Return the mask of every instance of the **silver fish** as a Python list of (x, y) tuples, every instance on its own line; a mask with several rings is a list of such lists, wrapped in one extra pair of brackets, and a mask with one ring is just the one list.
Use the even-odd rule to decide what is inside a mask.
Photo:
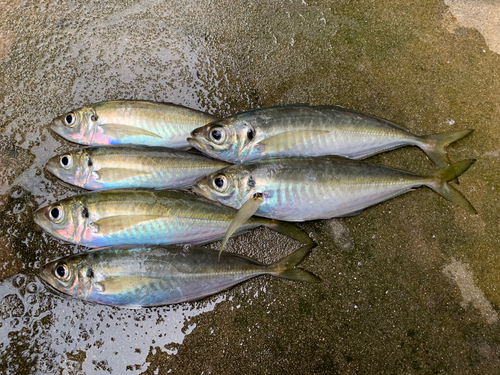
[(253, 207), (250, 213), (246, 212), (242, 215), (247, 217), (254, 213), (259, 216), (276, 219), (296, 222), (353, 215), (368, 207), (410, 191), (419, 186), (426, 186), (471, 213), (477, 212), (460, 192), (447, 183), (462, 174), (473, 164), (475, 160), (465, 160), (444, 168), (429, 176), (422, 176), (399, 170), (366, 162), (334, 157), (320, 157), (318, 158), (298, 158), (272, 159), (235, 165), (200, 179), (193, 188), (196, 193), (238, 209), (247, 204)]
[[(148, 190), (107, 190), (88, 193), (67, 198), (38, 210), (35, 214), (35, 222), (54, 236), (65, 241), (90, 247), (99, 247), (129, 245), (191, 244), (209, 243), (223, 237), (227, 230), (237, 211), (231, 208), (187, 192), (171, 190), (152, 191)], [(252, 218), (241, 229), (247, 231), (262, 225), (296, 239), (304, 243), (312, 242), (306, 234), (294, 225), (262, 218)]]
[(336, 106), (321, 106), (291, 105), (287, 106), (262, 108), (242, 113), (219, 120), (194, 130), (188, 140), (191, 145), (209, 156), (232, 163), (239, 163), (268, 158), (301, 157), (331, 155), (336, 155), (354, 159), (363, 159), (378, 153), (410, 145), (420, 147), (440, 168), (450, 164), (445, 148), (449, 144), (459, 140), (472, 132), (472, 129), (425, 136), (414, 135), (404, 128), (389, 121)]
[(198, 178), (228, 166), (228, 163), (211, 159), (201, 155), (174, 149), (139, 146), (103, 146), (79, 149), (50, 159), (47, 165), (46, 169), (65, 182), (90, 190), (100, 190), (122, 188), (182, 189), (192, 186)]
[(177, 105), (144, 101), (109, 101), (92, 104), (67, 113), (53, 120), (51, 129), (58, 134), (70, 141), (85, 145), (133, 145), (156, 146), (175, 148), (190, 148), (186, 139), (191, 131), (200, 126), (216, 120), (216, 117), (202, 112)]
[(109, 248), (85, 252), (63, 258), (45, 265), (41, 275), (46, 282), (57, 290), (72, 296), (102, 304), (128, 308), (137, 308), (173, 304), (202, 298), (219, 292), (251, 278), (266, 274), (288, 279), (310, 282), (320, 282), (318, 278), (310, 273), (295, 267), (311, 250), (314, 245), (310, 244), (303, 247), (273, 264), (265, 265), (246, 257), (224, 252), (219, 259), (217, 250), (194, 247), (186, 249), (177, 246), (141, 248)]

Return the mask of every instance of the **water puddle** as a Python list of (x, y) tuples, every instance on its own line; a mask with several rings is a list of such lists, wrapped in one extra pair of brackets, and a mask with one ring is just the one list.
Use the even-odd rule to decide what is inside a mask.
[(134, 310), (127, 310), (97, 305), (55, 294), (35, 276), (20, 274), (0, 282), (0, 372), (7, 374), (23, 373), (42, 374), (60, 371), (64, 374), (74, 373), (103, 374), (111, 372), (133, 374), (142, 372), (149, 367), (146, 357), (159, 351), (170, 354), (177, 354), (176, 346), (182, 344), (185, 337), (195, 329), (196, 324), (191, 322), (192, 318), (205, 312), (212, 311), (219, 302), (224, 301), (226, 297), (221, 295), (199, 303), (184, 304), (168, 307)]

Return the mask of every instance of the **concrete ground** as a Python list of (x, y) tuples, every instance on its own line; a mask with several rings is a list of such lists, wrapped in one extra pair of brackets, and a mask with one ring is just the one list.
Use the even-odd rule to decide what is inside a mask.
[[(84, 1), (0, 0), (0, 281), (0, 372), (7, 374), (49, 373), (64, 374), (266, 373), (413, 374), (498, 374), (500, 363), (499, 159), (500, 155), (500, 3), (487, 0), (379, 0), (190, 1), (138, 0), (90, 2)], [(94, 305), (56, 294), (36, 276), (44, 262), (81, 250), (63, 243), (42, 232), (33, 222), (33, 212), (41, 205), (79, 192), (50, 177), (42, 168), (50, 157), (75, 147), (49, 131), (52, 118), (88, 103), (116, 99), (142, 99), (177, 103), (222, 116), (258, 107), (293, 103), (336, 104), (391, 120), (420, 135), (463, 129), (476, 129), (473, 134), (448, 148), (452, 161), (475, 158), (477, 162), (461, 179), (458, 187), (479, 211), (473, 216), (424, 187), (368, 209), (356, 217), (300, 224), (320, 244), (302, 264), (324, 281), (316, 286), (263, 276), (202, 301), (169, 307), (129, 311)], [(266, 261), (275, 260), (297, 248), (298, 244), (276, 233), (261, 229), (230, 240), (228, 249)], [(371, 158), (375, 162), (424, 174), (435, 170), (434, 164), (417, 148), (405, 148)]]

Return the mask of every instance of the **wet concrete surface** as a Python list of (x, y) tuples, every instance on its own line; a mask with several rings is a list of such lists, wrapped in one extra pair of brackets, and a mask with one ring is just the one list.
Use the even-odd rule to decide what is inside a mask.
[[(494, 2), (457, 0), (395, 1), (202, 1), (131, 1), (90, 3), (82, 1), (10, 1), (0, 1), (0, 324), (0, 372), (6, 374), (157, 373), (323, 373), (327, 374), (426, 373), (497, 374), (500, 363), (499, 307), (500, 301), (499, 203), (500, 111), (500, 61)], [(261, 106), (292, 103), (336, 104), (392, 120), (421, 135), (468, 128), (477, 130), (472, 135), (448, 148), (452, 161), (476, 157), (477, 163), (461, 178), (459, 188), (479, 211), (472, 216), (424, 187), (364, 211), (360, 216), (300, 224), (319, 244), (302, 266), (324, 280), (319, 286), (261, 277), (202, 301), (175, 306), (130, 311), (94, 305), (56, 294), (41, 282), (37, 275), (43, 263), (83, 249), (62, 243), (41, 231), (32, 220), (36, 207), (81, 192), (57, 182), (42, 169), (50, 157), (75, 147), (49, 131), (48, 124), (54, 117), (88, 103), (117, 99), (142, 99), (177, 103), (221, 116)], [(278, 259), (300, 245), (264, 228), (230, 240), (227, 249), (268, 262)], [(420, 173), (432, 172), (436, 168), (419, 149), (407, 148), (373, 157), (371, 161)]]

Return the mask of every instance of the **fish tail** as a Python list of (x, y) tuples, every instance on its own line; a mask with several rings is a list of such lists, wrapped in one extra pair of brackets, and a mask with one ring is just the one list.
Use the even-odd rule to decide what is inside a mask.
[(434, 163), (441, 168), (451, 164), (450, 160), (445, 149), (448, 145), (457, 141), (472, 133), (474, 130), (467, 129), (469, 130), (455, 131), (449, 132), (424, 136), (420, 137), (422, 141), (420, 145), (421, 148)]
[(442, 196), (450, 201), (455, 203), (469, 212), (476, 214), (477, 212), (468, 200), (460, 192), (446, 182), (448, 182), (455, 179), (469, 169), (473, 164), (477, 160), (473, 159), (460, 161), (437, 171), (433, 176), (433, 182), (427, 185), (429, 187)]
[(312, 244), (313, 242), (307, 234), (295, 225), (294, 224), (272, 219), (269, 223), (263, 224), (268, 228), (298, 241), (304, 244)]
[(322, 281), (317, 277), (309, 272), (295, 267), (309, 254), (314, 245), (313, 243), (304, 246), (282, 259), (268, 266), (268, 273), (274, 276), (299, 281), (312, 282), (317, 283)]

